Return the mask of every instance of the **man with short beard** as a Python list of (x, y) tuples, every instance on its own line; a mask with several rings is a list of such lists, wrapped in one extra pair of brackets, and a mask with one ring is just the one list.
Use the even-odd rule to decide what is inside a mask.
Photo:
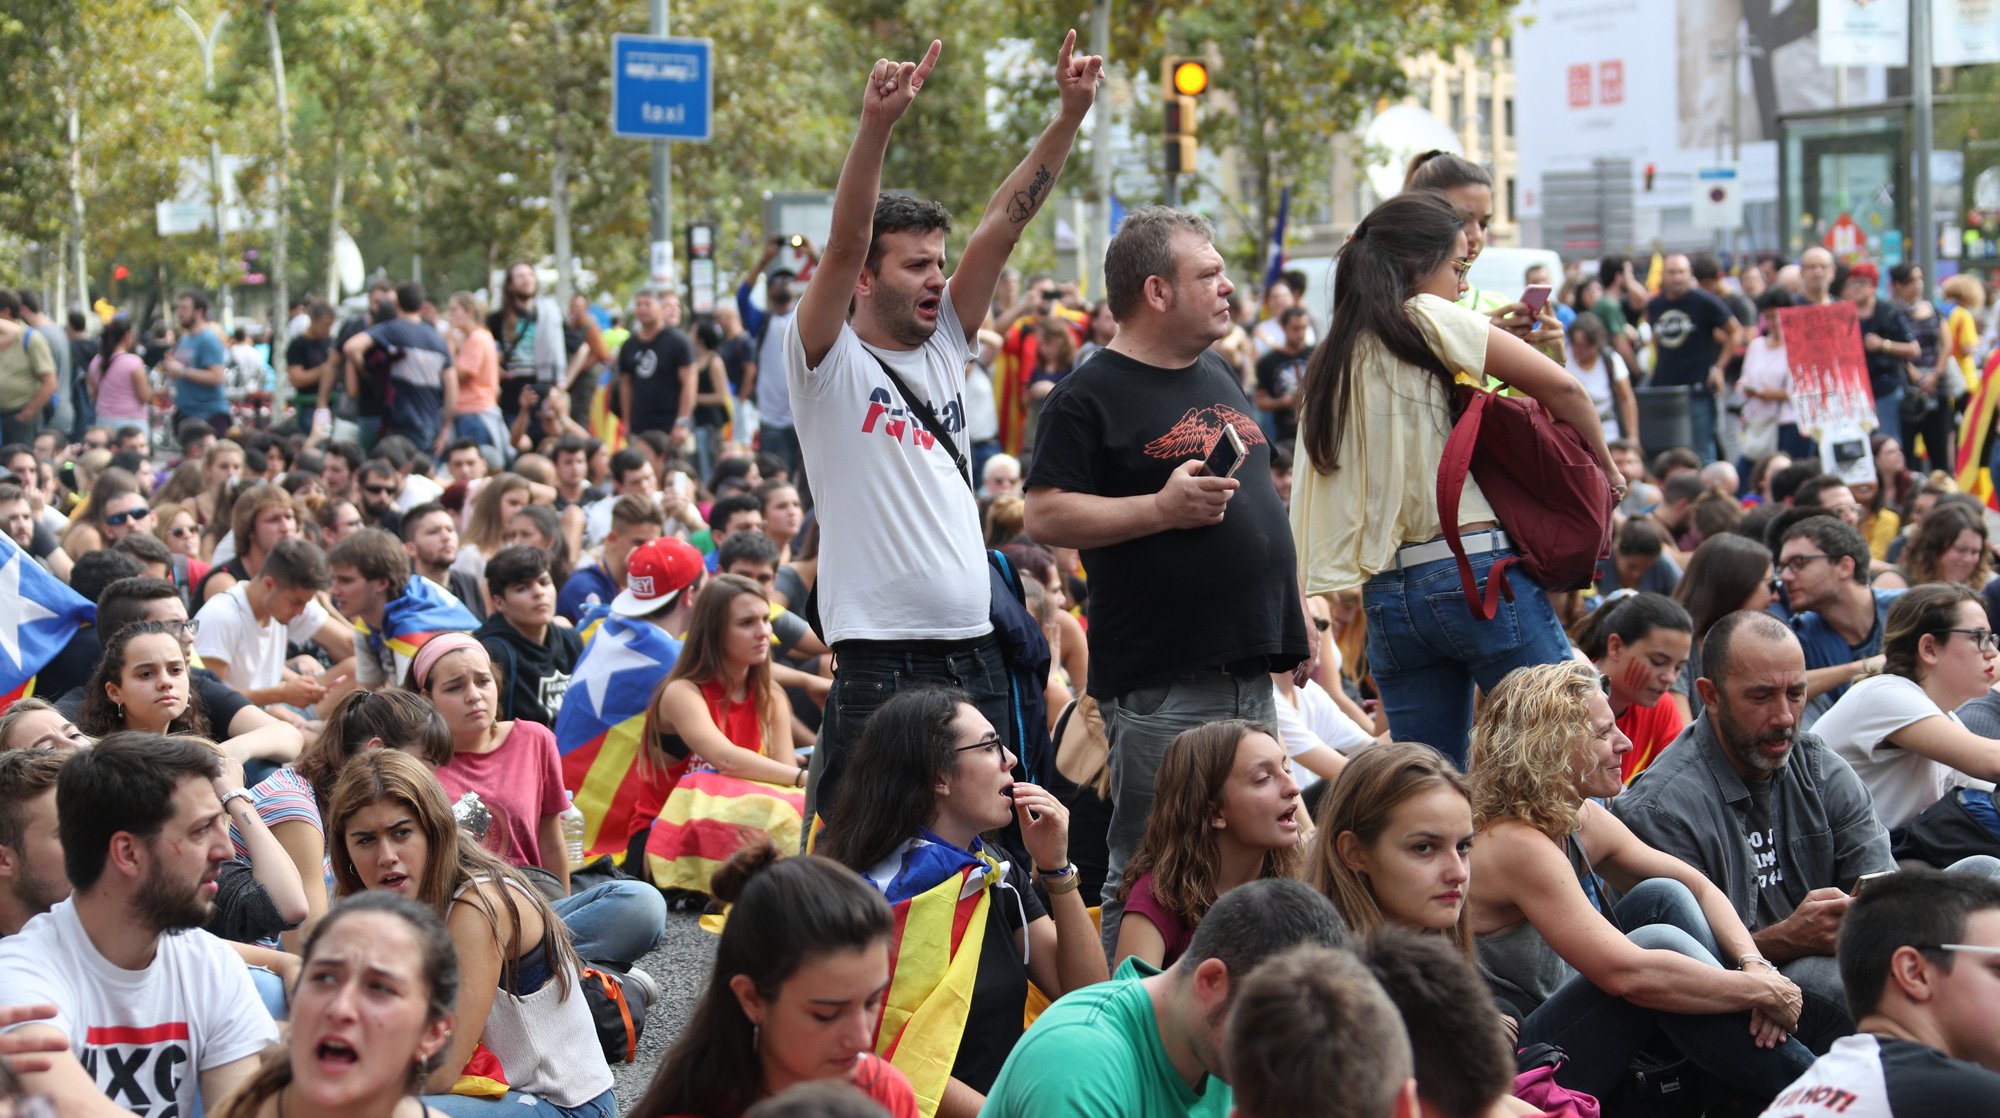
[(1797, 637), (1785, 623), (1765, 613), (1738, 610), (1714, 624), (1702, 644), (1703, 677), (1696, 681), (1705, 711), (1609, 806), (1643, 842), (1692, 865), (1719, 886), (1755, 939), (1759, 954), (1802, 988), (1806, 1002), (1796, 1035), (1817, 1054), (1853, 1030), (1834, 953), (1840, 922), (1852, 900), (1848, 892), (1862, 875), (1896, 870), (1887, 832), (1878, 819), (1868, 792), (1851, 768), (1815, 735), (1798, 729), (1807, 694), (1806, 657)]
[(413, 509), (402, 518), (401, 533), (412, 570), (449, 592), (475, 616), (483, 621), (486, 615), (485, 602), (478, 579), (465, 570), (454, 568), (460, 542), (454, 516), (440, 504), (426, 503)]
[(61, 841), (57, 829), (56, 789), (59, 770), (71, 750), (15, 749), (0, 753), (0, 939), (18, 934), (30, 919), (48, 911), (70, 894), (70, 884), (64, 872)]
[(54, 1015), (13, 1025), (20, 1041), (64, 1039), (64, 1049), (48, 1054), (49, 1068), (19, 1075), (26, 1093), (48, 1095), (64, 1117), (131, 1113), (147, 1118), (182, 1118), (206, 1100), (210, 1109), (253, 1075), (261, 1052), (279, 1038), (240, 958), (221, 940), (200, 929), (210, 918), (220, 865), (231, 856), (230, 815), (255, 814), (249, 793), (236, 785), (217, 795), (225, 768), (210, 747), (191, 739), (122, 731), (70, 756), (61, 769), (56, 797), (65, 868), (75, 892), (0, 944), (0, 987), (13, 1002), (54, 1006)]

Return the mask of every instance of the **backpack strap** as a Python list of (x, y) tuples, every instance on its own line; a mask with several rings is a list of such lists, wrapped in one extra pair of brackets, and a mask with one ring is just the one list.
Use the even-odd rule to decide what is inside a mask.
[(1474, 389), (1468, 391), (1464, 410), (1454, 425), (1440, 461), (1436, 494), (1442, 534), (1456, 560), (1467, 605), (1478, 620), (1490, 620), (1496, 615), (1499, 600), (1503, 595), (1510, 603), (1515, 596), (1505, 577), (1506, 568), (1517, 560), (1513, 557), (1501, 559), (1490, 569), (1486, 588), (1483, 595), (1464, 548), (1459, 526), (1459, 508), (1464, 484), (1470, 470), (1484, 411), (1492, 399), (1490, 393)]

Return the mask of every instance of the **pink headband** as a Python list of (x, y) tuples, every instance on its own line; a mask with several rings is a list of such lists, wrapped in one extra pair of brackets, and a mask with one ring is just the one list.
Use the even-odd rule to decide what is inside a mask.
[(483, 647), (477, 640), (468, 634), (460, 632), (449, 632), (432, 637), (419, 650), (413, 661), (412, 668), (412, 679), (420, 691), (426, 687), (430, 673), (438, 661), (450, 653)]

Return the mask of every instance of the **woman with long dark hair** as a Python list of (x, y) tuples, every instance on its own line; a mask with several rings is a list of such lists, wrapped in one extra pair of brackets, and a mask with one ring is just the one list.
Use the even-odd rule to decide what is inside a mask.
[[(1395, 737), (1432, 745), (1456, 760), (1464, 758), (1475, 684), (1488, 691), (1512, 668), (1567, 659), (1570, 646), (1543, 589), (1518, 565), (1504, 572), (1513, 593), (1490, 622), (1475, 621), (1460, 588), (1460, 571), (1445, 544), (1436, 497), (1438, 464), (1457, 413), (1455, 376), (1493, 377), (1520, 390), (1582, 434), (1618, 493), (1625, 491), (1587, 392), (1569, 372), (1487, 318), (1453, 304), (1463, 290), (1467, 242), (1462, 213), (1434, 192), (1390, 198), (1363, 220), (1341, 252), (1330, 328), (1307, 367), (1301, 392), (1299, 443), (1310, 466), (1295, 477), (1290, 517), (1308, 595), (1362, 587), (1369, 631), (1368, 660)], [(1474, 478), (1466, 477), (1457, 526), (1476, 577), (1483, 583), (1495, 563), (1516, 553)]]
[(136, 353), (138, 337), (129, 318), (120, 314), (107, 323), (101, 337), (99, 354), (90, 361), (87, 374), (88, 389), (96, 404), (98, 424), (114, 429), (128, 425), (150, 430), (149, 407), (155, 394), (144, 362)]
[[(909, 974), (878, 1034), (876, 1046), (910, 1077), (925, 1113), (960, 1118), (975, 1114), (1021, 1032), (1028, 981), (1053, 998), (1108, 977), (1099, 935), (1078, 890), (1079, 873), (1068, 858), (1068, 812), (1051, 793), (1011, 777), (1015, 758), (963, 692), (927, 687), (897, 693), (867, 719), (850, 764), (869, 778), (844, 784), (819, 851), (860, 873), (883, 892), (899, 916), (892, 953), (897, 974)], [(984, 836), (1018, 821), (1024, 847), (1050, 898), (1045, 912), (1024, 865)], [(970, 942), (981, 944), (969, 1000), (942, 979), (953, 957)]]
[(634, 1118), (736, 1118), (756, 1102), (801, 1082), (834, 1079), (850, 1082), (898, 1118), (915, 1118), (919, 1111), (908, 1081), (895, 1067), (873, 1054), (876, 1032), (890, 988), (891, 911), (879, 892), (848, 868), (823, 857), (783, 858), (766, 842), (741, 849), (714, 876), (715, 895), (731, 905), (705, 991), (633, 1113)]
[(658, 887), (709, 893), (711, 874), (737, 847), (765, 835), (782, 848), (797, 849), (803, 817), (806, 774), (792, 748), (789, 702), (771, 675), (770, 604), (759, 584), (737, 575), (718, 575), (698, 595), (681, 655), (657, 690), (650, 709), (648, 740), (664, 753), (676, 779), (647, 841), (647, 864)]
[(1734, 534), (1722, 534), (1704, 540), (1694, 551), (1672, 596), (1688, 613), (1692, 626), (1689, 654), (1681, 674), (1680, 689), (1674, 693), (1688, 703), (1686, 718), (1691, 722), (1700, 716), (1704, 708), (1694, 681), (1702, 676), (1700, 648), (1710, 628), (1723, 617), (1739, 610), (1763, 612), (1774, 598), (1778, 587), (1771, 550), (1751, 537)]
[(1684, 608), (1663, 594), (1619, 592), (1586, 619), (1577, 632), (1577, 646), (1603, 676), (1607, 696), (1619, 729), (1634, 745), (1622, 758), (1623, 779), (1628, 784), (1677, 737), (1686, 724), (1685, 714), (1671, 699), (1692, 650), (1692, 622)]

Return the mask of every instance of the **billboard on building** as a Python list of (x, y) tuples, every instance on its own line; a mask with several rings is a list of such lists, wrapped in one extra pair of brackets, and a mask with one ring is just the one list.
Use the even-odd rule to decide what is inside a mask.
[[(1739, 190), (1743, 203), (1770, 203), (1778, 197), (1777, 122), (1779, 115), (1835, 106), (1837, 73), (1819, 65), (1814, 19), (1779, 0), (1520, 0), (1514, 37), (1519, 213), (1528, 218), (1542, 216), (1546, 175), (1591, 170), (1599, 160), (1630, 160), (1635, 205), (1642, 211), (1640, 228), (1659, 228), (1659, 211), (1686, 213), (1698, 170), (1729, 160), (1740, 141)], [(1880, 99), (1883, 89), (1882, 69), (1848, 68), (1844, 100), (1851, 105)], [(1645, 190), (1645, 170), (1653, 169), (1653, 190)]]

